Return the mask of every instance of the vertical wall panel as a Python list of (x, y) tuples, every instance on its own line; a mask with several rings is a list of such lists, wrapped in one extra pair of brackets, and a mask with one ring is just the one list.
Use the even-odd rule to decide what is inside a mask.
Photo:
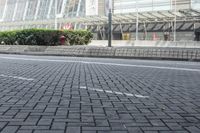
[(8, 0), (7, 5), (7, 6), (5, 14), (4, 21), (12, 21), (13, 15), (14, 15), (14, 11), (16, 4), (16, 0)]
[(191, 5), (193, 9), (197, 9), (200, 10), (200, 0), (191, 0)]
[(47, 19), (48, 10), (50, 5), (50, 0), (42, 0), (40, 4), (39, 10), (37, 15), (37, 19)]
[(35, 15), (37, 6), (38, 0), (29, 0), (28, 9), (26, 15), (25, 20), (33, 20)]
[(7, 0), (0, 0), (0, 21), (2, 19), (5, 7), (6, 1)]
[(15, 17), (14, 18), (15, 21), (18, 21), (23, 20), (24, 10), (25, 12), (26, 1), (28, 0), (18, 0), (18, 3)]

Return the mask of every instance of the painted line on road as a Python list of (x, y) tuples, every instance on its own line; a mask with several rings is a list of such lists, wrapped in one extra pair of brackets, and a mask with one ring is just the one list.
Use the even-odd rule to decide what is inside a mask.
[(0, 74), (0, 77), (8, 78), (19, 79), (20, 80), (33, 81), (35, 79), (29, 78), (20, 77), (16, 76), (12, 76), (8, 75)]
[(69, 63), (78, 63), (89, 64), (104, 65), (116, 66), (127, 67), (145, 68), (161, 69), (166, 70), (174, 70), (185, 71), (196, 72), (200, 72), (200, 69), (183, 68), (175, 67), (167, 67), (157, 66), (141, 65), (125, 64), (112, 63), (96, 62), (81, 61), (67, 60), (59, 60), (43, 59), (39, 59), (29, 58), (25, 58), (9, 57), (0, 57), (0, 58), (4, 59), (17, 60), (32, 61), (40, 61), (45, 62), (43, 61), (50, 62), (54, 62)]
[(84, 86), (80, 86), (80, 89), (91, 90), (89, 91), (103, 92), (113, 94), (120, 95), (124, 95), (130, 97), (145, 98), (143, 99), (149, 98), (149, 96), (145, 96), (138, 94), (134, 94), (122, 92), (117, 91), (105, 90), (96, 88), (92, 88)]
[(195, 69), (185, 68), (171, 67), (167, 67), (153, 66), (143, 65), (139, 65), (125, 64), (110, 63), (95, 62), (83, 62), (83, 61), (80, 63), (88, 64), (92, 64), (105, 65), (120, 66), (126, 67), (130, 67), (145, 68), (152, 68), (159, 69), (176, 70), (189, 71), (196, 72), (200, 72), (200, 69)]

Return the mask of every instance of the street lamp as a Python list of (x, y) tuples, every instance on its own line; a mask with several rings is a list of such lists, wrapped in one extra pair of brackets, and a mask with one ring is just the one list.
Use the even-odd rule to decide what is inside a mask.
[(109, 13), (108, 18), (109, 22), (108, 27), (108, 47), (111, 47), (112, 41), (112, 11), (113, 10), (109, 9)]
[(136, 41), (138, 41), (138, 31), (139, 23), (139, 19), (138, 6), (138, 0), (136, 0), (136, 14), (137, 12), (136, 19)]
[(108, 20), (108, 47), (111, 47), (112, 45), (112, 0), (109, 0), (109, 7)]
[(174, 42), (176, 42), (176, 25), (177, 21), (176, 23), (177, 19), (176, 13), (177, 11), (177, 2), (178, 1), (174, 0), (174, 13), (175, 11), (174, 16), (175, 14), (174, 19)]

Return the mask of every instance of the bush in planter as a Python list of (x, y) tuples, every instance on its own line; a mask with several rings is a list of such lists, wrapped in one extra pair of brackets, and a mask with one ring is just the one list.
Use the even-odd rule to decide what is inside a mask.
[(16, 32), (14, 31), (8, 31), (4, 32), (0, 32), (0, 43), (6, 44), (9, 45), (13, 45), (15, 43), (16, 39), (15, 36), (16, 38)]
[(83, 30), (75, 31), (69, 30), (67, 31), (63, 31), (64, 35), (65, 36), (67, 41), (69, 41), (69, 44), (72, 45), (84, 45), (90, 43), (93, 37), (93, 34), (91, 32)]
[(54, 30), (38, 29), (29, 29), (25, 30), (17, 31), (16, 35), (16, 39), (20, 45), (58, 45), (59, 43), (59, 36), (62, 34), (61, 31)]
[(9, 45), (13, 45), (17, 43), (17, 44), (22, 45), (58, 45), (60, 44), (59, 40), (60, 36), (64, 35), (71, 46), (72, 45), (83, 45), (87, 44), (91, 41), (92, 37), (92, 33), (88, 31), (63, 31), (57, 30), (39, 29), (27, 29), (23, 30), (9, 31), (4, 32), (0, 32), (0, 42), (4, 42), (4, 44)]

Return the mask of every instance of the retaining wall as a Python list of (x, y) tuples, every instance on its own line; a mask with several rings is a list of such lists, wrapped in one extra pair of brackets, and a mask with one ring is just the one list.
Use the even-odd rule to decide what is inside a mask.
[(194, 60), (199, 61), (200, 59), (200, 48), (174, 48), (170, 47), (166, 48), (162, 47), (114, 47), (110, 48), (106, 47), (100, 47), (80, 46), (23, 46), (9, 45), (11, 46), (4, 45), (0, 45), (0, 53), (21, 54), (25, 54), (46, 55), (52, 55), (73, 56), (94, 57), (102, 57), (123, 58), (147, 58), (152, 59), (150, 58), (157, 59), (165, 59), (186, 60)]
[[(187, 48), (200, 48), (200, 42), (194, 41), (179, 41), (175, 42), (171, 41), (150, 41), (146, 40), (142, 41), (142, 40), (137, 41), (129, 40), (113, 40), (112, 42), (112, 46), (117, 47), (136, 46), (134, 47), (170, 47)], [(106, 40), (94, 40), (88, 45), (91, 46), (102, 46), (100, 47), (104, 46), (104, 47), (108, 45), (108, 41)]]

